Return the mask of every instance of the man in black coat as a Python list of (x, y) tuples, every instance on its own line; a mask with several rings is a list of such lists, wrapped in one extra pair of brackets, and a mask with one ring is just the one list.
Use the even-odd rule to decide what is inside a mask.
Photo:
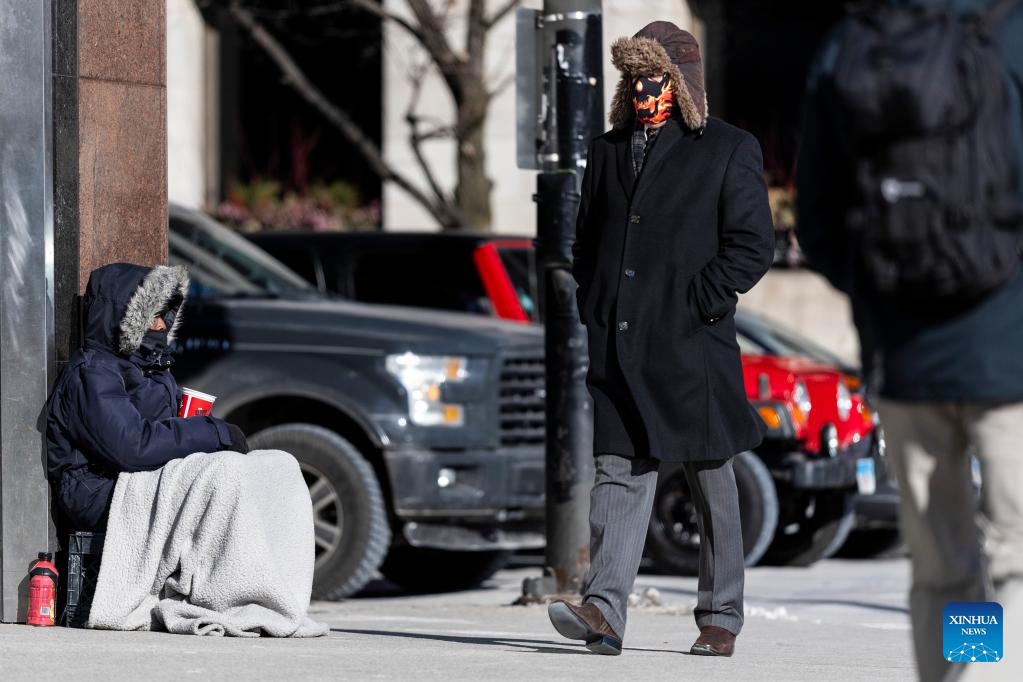
[(588, 333), (590, 365), (587, 381), (594, 403), (596, 478), (591, 500), (591, 566), (580, 607), (559, 600), (548, 609), (553, 625), (566, 637), (585, 640), (592, 652), (620, 654), (628, 596), (637, 573), (654, 496), (659, 461), (682, 462), (698, 510), (702, 542), (698, 602), (695, 614), (701, 635), (692, 648), (693, 654), (730, 656), (743, 621), (743, 552), (732, 456), (760, 444), (765, 429), (746, 397), (734, 322), (737, 294), (746, 292), (767, 272), (773, 257), (773, 229), (758, 143), (750, 134), (708, 116), (699, 46), (693, 36), (668, 22), (654, 22), (632, 37), (619, 39), (612, 47), (613, 62), (622, 75), (611, 109), (612, 130), (593, 141), (583, 182), (574, 253), (580, 315)]
[(184, 266), (157, 266), (153, 268), (121, 263), (104, 266), (91, 273), (84, 301), (85, 346), (74, 353), (60, 375), (47, 405), (47, 445), (48, 475), (60, 506), (76, 530), (104, 531), (118, 473), (158, 469), (170, 461), (198, 452), (249, 451), (240, 428), (210, 416), (183, 418), (177, 416), (182, 393), (169, 370), (173, 360), (169, 348), (180, 321), (179, 311), (187, 293), (188, 279)]

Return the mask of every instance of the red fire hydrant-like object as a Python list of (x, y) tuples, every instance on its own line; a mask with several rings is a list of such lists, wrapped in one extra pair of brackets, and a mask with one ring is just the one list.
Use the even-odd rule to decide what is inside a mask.
[(52, 554), (48, 552), (40, 552), (38, 556), (38, 561), (34, 562), (30, 570), (28, 624), (34, 626), (52, 626), (56, 624), (55, 604), (57, 592), (58, 572), (52, 561)]

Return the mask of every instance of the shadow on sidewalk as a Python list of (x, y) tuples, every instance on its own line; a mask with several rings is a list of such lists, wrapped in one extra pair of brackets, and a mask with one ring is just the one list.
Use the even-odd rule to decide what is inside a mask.
[[(331, 628), (331, 632), (338, 633), (415, 639), (478, 645), (512, 647), (529, 650), (534, 653), (563, 654), (578, 654), (587, 653), (581, 644), (575, 645), (556, 641), (523, 639), (512, 637), (503, 638), (497, 637), (475, 637), (451, 635), (416, 633), (396, 631)], [(657, 649), (624, 647), (623, 651), (628, 651), (666, 653), (681, 653), (677, 651)]]
[(371, 581), (357, 593), (346, 598), (355, 600), (366, 599), (403, 599), (421, 597), (429, 597), (446, 594), (471, 591), (476, 592), (499, 592), (499, 587), (493, 583), (489, 584), (485, 583), (468, 589), (464, 588), (455, 588), (448, 590), (408, 590), (385, 579), (376, 579)]

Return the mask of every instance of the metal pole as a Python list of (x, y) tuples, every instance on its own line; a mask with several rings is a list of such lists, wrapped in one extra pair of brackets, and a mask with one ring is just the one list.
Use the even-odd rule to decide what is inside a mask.
[(546, 501), (546, 569), (543, 577), (524, 581), (524, 598), (540, 598), (554, 594), (578, 593), (589, 564), (589, 495), (593, 480), (592, 409), (585, 384), (588, 362), (585, 331), (580, 323), (575, 297), (576, 284), (571, 274), (571, 250), (580, 195), (578, 190), (590, 139), (601, 132), (603, 115), (601, 62), (600, 0), (546, 0), (541, 17), (545, 54), (544, 64), (545, 100), (544, 134), (540, 155), (544, 170), (538, 177), (537, 193), (538, 215), (537, 264), (541, 286), (541, 307), (545, 321), (547, 374)]
[(585, 330), (580, 323), (575, 300), (576, 284), (570, 272), (571, 250), (579, 195), (576, 189), (576, 174), (572, 171), (540, 173), (538, 180), (538, 267), (542, 268), (544, 297), (547, 371), (546, 502), (546, 578), (540, 586), (542, 594), (578, 593), (589, 564), (589, 495), (593, 480), (592, 409), (585, 384), (588, 362)]
[(45, 442), (40, 427), (40, 415), (48, 393), (48, 382), (53, 373), (53, 188), (51, 94), (53, 46), (51, 42), (51, 2), (0, 3), (0, 91), (8, 95), (0, 98), (0, 622), (25, 621), (28, 600), (27, 567), (40, 551), (52, 550), (49, 507), (50, 491), (45, 475)]

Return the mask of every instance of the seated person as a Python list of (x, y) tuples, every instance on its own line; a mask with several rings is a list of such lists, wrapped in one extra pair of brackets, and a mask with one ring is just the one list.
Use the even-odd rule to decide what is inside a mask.
[(244, 435), (238, 427), (211, 416), (177, 418), (182, 393), (168, 369), (173, 362), (169, 346), (180, 322), (179, 312), (188, 290), (187, 270), (180, 266), (147, 267), (121, 263), (104, 266), (91, 273), (84, 301), (84, 347), (75, 352), (59, 376), (47, 405), (47, 449), (48, 475), (60, 505), (76, 530), (104, 531), (118, 473), (159, 469), (169, 461), (198, 452), (249, 451)]

